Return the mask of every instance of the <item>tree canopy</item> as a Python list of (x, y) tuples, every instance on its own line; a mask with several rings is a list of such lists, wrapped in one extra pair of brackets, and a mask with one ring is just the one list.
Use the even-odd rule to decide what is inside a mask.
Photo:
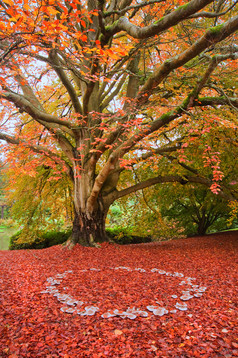
[[(52, 180), (59, 180), (66, 174), (72, 182), (72, 198), (74, 205), (74, 220), (72, 240), (86, 245), (105, 240), (105, 218), (111, 204), (119, 198), (158, 183), (171, 182), (202, 184), (230, 200), (237, 200), (237, 194), (229, 183), (223, 187), (222, 179), (224, 175), (220, 168), (220, 153), (203, 141), (199, 149), (202, 160), (199, 166), (187, 157), (190, 146), (202, 136), (208, 135), (214, 126), (218, 129), (218, 138), (225, 130), (231, 132), (228, 138), (230, 145), (237, 146), (237, 115), (238, 99), (236, 94), (237, 80), (236, 76), (238, 49), (236, 44), (238, 24), (237, 1), (223, 0), (199, 0), (166, 2), (162, 0), (138, 1), (128, 0), (24, 1), (0, 0), (0, 81), (1, 87), (0, 96), (2, 108), (0, 120), (0, 139), (4, 150), (8, 150), (17, 170), (24, 170), (35, 177), (40, 166), (53, 168)], [(120, 185), (120, 178), (128, 171), (147, 168), (153, 166), (147, 177), (135, 184), (125, 180)], [(8, 144), (14, 145), (9, 151)], [(211, 169), (204, 172), (204, 167)]]

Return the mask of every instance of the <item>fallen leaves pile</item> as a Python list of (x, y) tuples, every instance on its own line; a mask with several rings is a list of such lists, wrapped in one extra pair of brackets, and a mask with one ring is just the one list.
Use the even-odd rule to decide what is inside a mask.
[(122, 246), (102, 243), (101, 248), (87, 248), (77, 245), (71, 250), (58, 246), (40, 250), (0, 251), (0, 354), (0, 358), (39, 357), (89, 358), (120, 357), (145, 357), (202, 358), (222, 357), (229, 358), (238, 357), (238, 264), (238, 232), (231, 232), (222, 234), (156, 243)]

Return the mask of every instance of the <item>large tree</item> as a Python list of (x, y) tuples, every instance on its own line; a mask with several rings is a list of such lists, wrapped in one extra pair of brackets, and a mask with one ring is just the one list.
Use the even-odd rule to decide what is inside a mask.
[[(184, 163), (183, 152), (191, 137), (200, 135), (192, 130), (203, 116), (217, 126), (229, 126), (235, 130), (234, 114), (238, 106), (238, 99), (235, 95), (234, 82), (227, 81), (234, 75), (238, 49), (235, 43), (235, 33), (238, 28), (237, 1), (225, 0), (199, 0), (166, 2), (162, 0), (136, 1), (132, 0), (42, 0), (20, 0), (15, 3), (11, 0), (0, 0), (0, 30), (1, 90), (0, 95), (2, 106), (0, 139), (19, 148), (20, 152), (31, 157), (34, 164), (41, 155), (40, 165), (54, 166), (68, 174), (73, 184), (74, 219), (72, 241), (87, 245), (93, 245), (95, 241), (105, 240), (105, 218), (111, 204), (117, 199), (160, 182), (199, 182), (226, 195), (220, 183), (222, 176), (218, 169), (213, 178), (199, 175), (199, 171), (187, 166), (187, 175), (172, 174), (151, 176), (141, 182), (118, 189), (118, 183), (122, 173), (152, 158), (163, 157), (170, 153), (177, 153), (177, 159)], [(216, 106), (223, 106), (232, 113), (230, 121), (225, 121), (223, 116), (215, 116)], [(9, 126), (11, 120), (15, 128)]]

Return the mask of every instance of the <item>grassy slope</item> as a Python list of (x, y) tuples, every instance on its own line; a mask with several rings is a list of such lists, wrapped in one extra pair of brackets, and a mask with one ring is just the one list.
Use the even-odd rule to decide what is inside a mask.
[(13, 227), (9, 228), (3, 225), (1, 225), (0, 228), (0, 250), (8, 250), (10, 241), (10, 237), (17, 231), (17, 229)]

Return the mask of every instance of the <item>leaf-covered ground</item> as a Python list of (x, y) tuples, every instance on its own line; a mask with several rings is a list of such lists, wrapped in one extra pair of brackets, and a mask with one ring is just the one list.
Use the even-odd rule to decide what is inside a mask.
[[(99, 249), (76, 246), (70, 251), (58, 246), (42, 250), (0, 251), (0, 357), (71, 357), (89, 357), (93, 358), (106, 357), (164, 357), (182, 358), (189, 357), (223, 357), (227, 358), (238, 357), (238, 269), (238, 231), (230, 233), (158, 243), (123, 246), (104, 244)], [(118, 315), (110, 318), (102, 318), (103, 314), (117, 309), (116, 313), (133, 308), (146, 312), (145, 317), (132, 315), (132, 319)], [(75, 313), (66, 313), (61, 310), (64, 305), (59, 299), (60, 294), (66, 294), (80, 303), (69, 306)], [(99, 308), (92, 316), (79, 314), (76, 308), (84, 310), (85, 306), (95, 306)], [(201, 288), (202, 296), (193, 297), (185, 302), (179, 298), (189, 289), (192, 296)], [(149, 308), (154, 305), (164, 307), (168, 312), (162, 316), (156, 315)], [(177, 303), (187, 303), (187, 310), (174, 310)]]

